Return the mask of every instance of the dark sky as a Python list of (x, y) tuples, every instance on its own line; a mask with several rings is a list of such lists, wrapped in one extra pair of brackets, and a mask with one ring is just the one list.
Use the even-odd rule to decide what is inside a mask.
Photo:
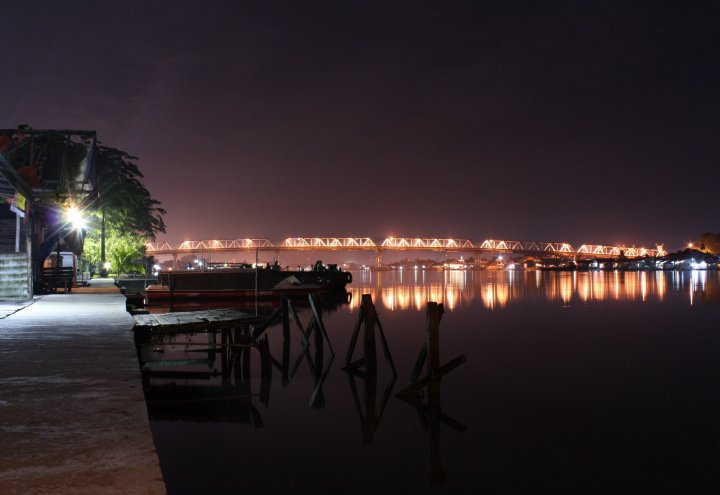
[(648, 1), (491, 2), (205, 1), (22, 2), (1, 0), (0, 89), (4, 98), (0, 113), (0, 127), (97, 129), (100, 141), (139, 156), (147, 187), (168, 211), (166, 240), (213, 238), (312, 236), (438, 236), (649, 245), (662, 240), (671, 251), (703, 231), (720, 232), (717, 188), (720, 181), (720, 10), (714, 2), (671, 2)]

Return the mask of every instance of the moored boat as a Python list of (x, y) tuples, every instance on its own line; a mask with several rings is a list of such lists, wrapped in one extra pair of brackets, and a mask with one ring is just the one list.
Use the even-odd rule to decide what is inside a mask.
[(219, 267), (205, 270), (185, 270), (162, 272), (158, 274), (159, 284), (147, 286), (146, 295), (148, 305), (154, 302), (181, 299), (185, 300), (204, 299), (271, 299), (286, 296), (291, 297), (343, 289), (352, 279), (351, 273), (339, 269), (334, 265), (325, 266), (318, 262), (312, 270), (302, 271), (281, 270), (278, 264), (256, 269), (249, 265), (230, 268)]

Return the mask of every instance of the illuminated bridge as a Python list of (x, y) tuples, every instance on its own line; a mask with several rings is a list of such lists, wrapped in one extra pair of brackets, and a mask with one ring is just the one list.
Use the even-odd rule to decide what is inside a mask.
[(476, 256), (484, 254), (517, 254), (541, 257), (592, 258), (632, 258), (660, 256), (667, 254), (661, 243), (654, 248), (582, 244), (576, 248), (569, 243), (557, 242), (494, 240), (473, 241), (469, 239), (389, 237), (382, 239), (375, 239), (368, 237), (295, 237), (277, 241), (255, 238), (224, 240), (205, 240), (185, 241), (174, 245), (167, 242), (146, 243), (147, 254), (156, 256), (170, 255), (175, 258), (179, 255), (190, 254), (203, 254), (260, 251), (280, 252), (287, 251), (374, 251), (376, 255), (376, 263), (381, 265), (381, 252), (415, 251), (436, 252), (472, 252)]

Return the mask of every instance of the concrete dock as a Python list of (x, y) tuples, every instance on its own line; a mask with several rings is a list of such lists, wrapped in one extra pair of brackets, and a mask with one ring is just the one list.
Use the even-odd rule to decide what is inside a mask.
[(40, 296), (27, 303), (0, 302), (0, 494), (165, 494), (165, 489), (149, 425), (132, 331), (133, 319), (125, 310), (125, 296), (112, 289), (112, 280), (94, 280), (89, 290)]

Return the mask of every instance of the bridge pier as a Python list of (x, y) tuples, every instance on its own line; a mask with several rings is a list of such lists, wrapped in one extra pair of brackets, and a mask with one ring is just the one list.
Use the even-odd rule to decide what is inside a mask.
[(375, 267), (378, 268), (382, 267), (382, 263), (381, 252), (382, 251), (378, 250), (375, 253)]

